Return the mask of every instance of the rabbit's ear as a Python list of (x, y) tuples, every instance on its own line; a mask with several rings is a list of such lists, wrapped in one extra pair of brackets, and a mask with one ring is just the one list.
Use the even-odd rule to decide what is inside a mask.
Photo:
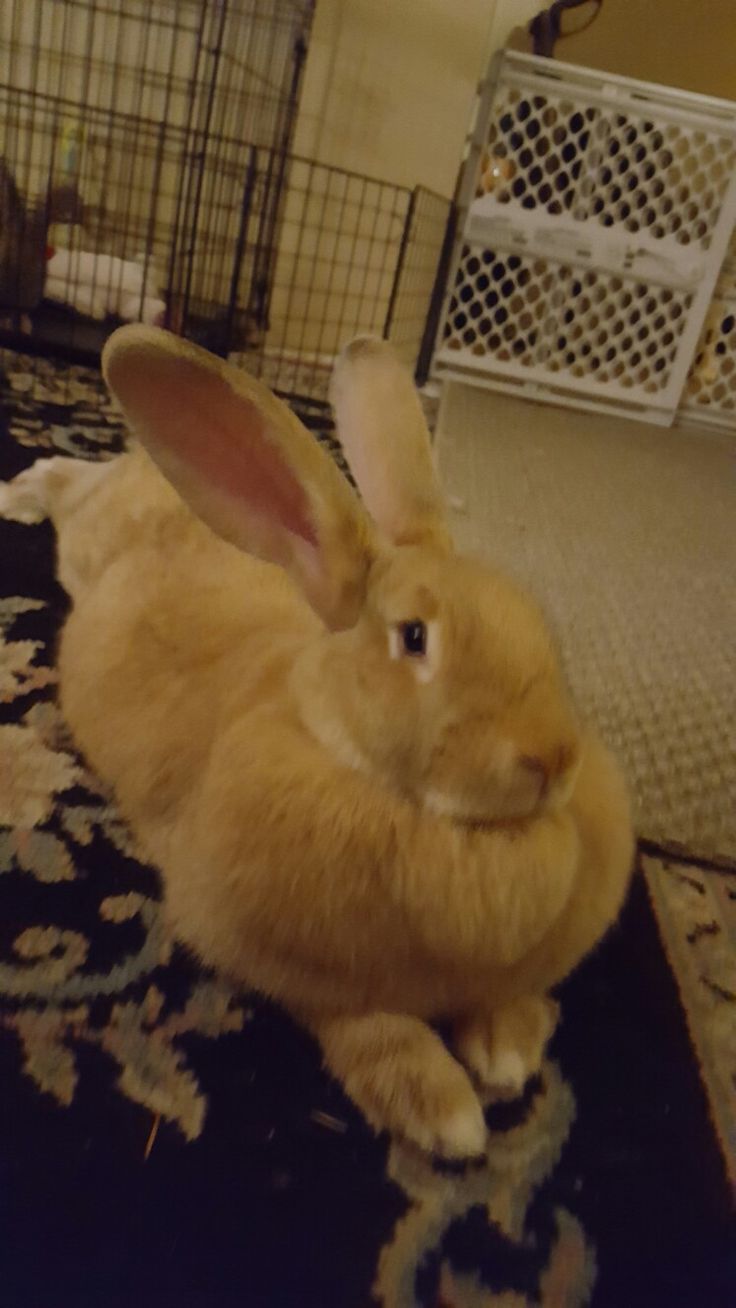
[(136, 435), (183, 499), (216, 533), (244, 550), (284, 567), (301, 587), (311, 605), (332, 629), (353, 625), (361, 609), (368, 571), (378, 546), (373, 526), (352, 490), (329, 456), (289, 409), (259, 381), (162, 329), (132, 325), (118, 329), (108, 340), (103, 356), (104, 376)]
[(364, 501), (375, 521), (394, 544), (429, 542), (449, 549), (450, 541), (445, 502), (434, 465), (429, 433), (412, 377), (386, 341), (363, 336), (352, 341), (337, 359), (332, 376), (330, 397), (335, 411), (338, 433)]

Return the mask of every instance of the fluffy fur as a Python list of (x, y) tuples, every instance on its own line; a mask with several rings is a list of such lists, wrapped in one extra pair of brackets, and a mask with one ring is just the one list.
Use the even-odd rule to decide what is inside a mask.
[[(452, 1157), (481, 1150), (485, 1127), (474, 1081), (515, 1092), (539, 1065), (555, 1019), (546, 992), (580, 960), (615, 918), (626, 890), (633, 850), (628, 803), (619, 770), (603, 746), (577, 723), (545, 624), (532, 602), (500, 575), (454, 552), (414, 386), (385, 344), (365, 339), (352, 344), (337, 365), (332, 393), (340, 432), (365, 500), (362, 505), (294, 415), (253, 379), (155, 328), (129, 327), (116, 332), (105, 351), (105, 374), (142, 445), (109, 464), (91, 466), (58, 459), (39, 464), (7, 487), (0, 507), (20, 517), (47, 510), (57, 525), (60, 579), (74, 600), (60, 649), (62, 707), (88, 761), (111, 783), (146, 855), (162, 870), (170, 927), (207, 963), (285, 1003), (320, 1038), (326, 1062), (376, 1129), (388, 1128)], [(427, 655), (415, 659), (402, 651), (401, 624), (421, 620), (428, 626)], [(457, 1061), (427, 1023), (440, 1017), (455, 1024)]]

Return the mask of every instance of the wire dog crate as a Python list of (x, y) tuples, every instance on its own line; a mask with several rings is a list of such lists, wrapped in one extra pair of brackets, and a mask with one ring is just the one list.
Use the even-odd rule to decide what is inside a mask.
[(428, 366), (426, 343), (428, 313), (439, 292), (439, 259), (452, 206), (449, 200), (422, 187), (410, 189), (307, 160), (289, 158), (279, 245), (273, 271), (269, 329), (256, 347), (235, 355), (280, 393), (325, 407), (333, 358), (346, 341), (360, 333), (378, 334), (390, 339), (405, 362), (424, 379)]
[[(0, 152), (6, 204), (0, 218), (0, 296), (6, 332), (31, 337), (34, 347), (63, 345), (84, 352), (97, 352), (113, 318), (161, 322), (223, 349), (239, 313), (241, 330), (262, 330), (267, 319), (269, 277), (275, 244), (286, 157), (290, 144), (312, 7), (306, 0), (108, 0), (8, 0), (0, 12)], [(259, 183), (257, 239), (251, 242), (247, 269), (240, 234), (242, 212), (252, 197), (255, 148), (267, 151)], [(247, 303), (238, 298), (247, 279)]]
[(736, 217), (736, 105), (507, 51), (496, 60), (481, 93), (473, 139), (462, 182), (460, 234), (437, 344), (437, 374), (518, 392), (557, 403), (619, 412), (665, 424), (672, 423), (695, 354)]
[(325, 412), (329, 371), (334, 355), (350, 336), (362, 331), (391, 335), (409, 364), (418, 360), (451, 205), (443, 196), (375, 180), (293, 155), (292, 142), (314, 0), (6, 0), (0, 11), (0, 345), (30, 354), (56, 353), (83, 362), (96, 361), (105, 338), (123, 320), (158, 323), (245, 364), (284, 395)]

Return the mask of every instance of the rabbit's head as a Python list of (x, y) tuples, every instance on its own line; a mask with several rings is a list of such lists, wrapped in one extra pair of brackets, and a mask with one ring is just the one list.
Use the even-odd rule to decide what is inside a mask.
[(339, 433), (362, 495), (362, 504), (329, 457), (289, 409), (255, 379), (165, 332), (135, 325), (119, 329), (109, 340), (103, 360), (105, 375), (138, 437), (190, 507), (227, 541), (285, 568), (323, 622), (322, 632), (305, 647), (293, 670), (293, 686), (304, 724), (337, 759), (424, 806), (458, 820), (481, 822), (520, 817), (565, 802), (578, 766), (579, 734), (550, 635), (534, 603), (501, 574), (453, 550), (420, 402), (410, 377), (387, 344), (367, 337), (353, 342), (336, 363), (331, 392)]

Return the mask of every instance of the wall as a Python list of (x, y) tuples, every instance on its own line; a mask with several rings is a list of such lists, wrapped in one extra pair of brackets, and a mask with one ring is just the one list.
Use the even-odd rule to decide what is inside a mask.
[(732, 0), (605, 0), (600, 15), (586, 31), (561, 41), (556, 53), (560, 60), (607, 70), (629, 76), (736, 101), (736, 3)]
[(402, 185), (422, 185), (449, 196), (454, 189), (477, 84), (484, 71), (491, 49), (503, 44), (513, 25), (525, 22), (541, 6), (538, 0), (399, 0), (318, 0), (305, 74), (295, 146), (297, 153)]

